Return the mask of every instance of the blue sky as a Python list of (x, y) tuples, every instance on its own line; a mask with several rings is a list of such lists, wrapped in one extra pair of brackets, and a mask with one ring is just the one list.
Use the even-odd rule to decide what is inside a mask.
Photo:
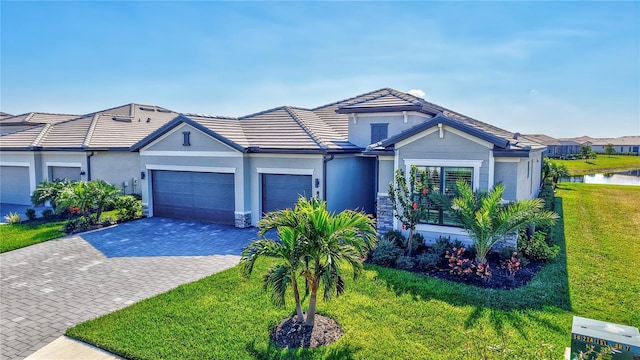
[(640, 134), (640, 2), (302, 2), (21, 2), (1, 1), (0, 110), (14, 114), (35, 111), (70, 113), (85, 113), (133, 102), (160, 105), (177, 111), (239, 116), (283, 105), (314, 107), (387, 86), (401, 90), (422, 89), (427, 100), (514, 132), (543, 133), (557, 137), (581, 136), (608, 137)]

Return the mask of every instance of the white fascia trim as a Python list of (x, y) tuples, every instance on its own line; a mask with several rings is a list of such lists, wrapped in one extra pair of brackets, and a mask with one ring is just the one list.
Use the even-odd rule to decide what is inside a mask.
[(18, 162), (4, 161), (0, 161), (0, 166), (7, 166), (24, 167), (28, 167), (30, 166), (30, 162)]
[(440, 233), (448, 235), (469, 236), (468, 232), (464, 229), (455, 227), (443, 226), (427, 224), (419, 224), (416, 226), (416, 230), (420, 231), (433, 232)]
[(388, 161), (392, 161), (394, 160), (394, 156), (379, 156), (378, 158), (379, 160)]
[(493, 150), (489, 151), (489, 161), (488, 168), (489, 166), (488, 172), (489, 170), (488, 177), (488, 189), (486, 190), (490, 190), (494, 186), (495, 176), (495, 163), (493, 155)]
[(377, 195), (378, 197), (383, 196), (384, 196), (388, 197), (389, 195), (389, 193), (387, 192), (378, 192)]
[(250, 211), (235, 211), (234, 214), (237, 215), (247, 215), (253, 213)]
[(145, 151), (140, 153), (141, 156), (164, 156), (187, 157), (235, 157), (239, 158), (243, 156), (243, 154), (239, 152), (235, 151), (190, 151), (186, 150), (184, 151)]
[(48, 167), (76, 167), (81, 168), (82, 164), (81, 163), (61, 162), (45, 162), (47, 168)]
[(471, 167), (474, 169), (473, 174), (473, 186), (474, 190), (478, 190), (479, 186), (480, 178), (480, 170), (483, 160), (467, 160), (445, 159), (405, 159), (404, 161), (406, 174), (409, 174), (412, 165), (421, 166), (453, 167)]
[(520, 162), (520, 159), (522, 158), (516, 157), (495, 157), (494, 160), (496, 162), (511, 162), (516, 163)]
[(264, 153), (248, 153), (249, 157), (256, 158), (286, 158), (299, 159), (303, 158), (312, 159), (322, 159), (323, 155), (307, 154), (286, 154)]
[(437, 131), (439, 131), (438, 127), (434, 125), (434, 126), (419, 133), (401, 141), (395, 144), (395, 148), (398, 149), (402, 147), (420, 139), (433, 133)]
[(294, 175), (313, 175), (315, 169), (293, 168), (265, 168), (259, 167), (256, 169), (258, 174), (264, 173), (265, 174), (273, 174)]
[(193, 166), (169, 165), (144, 164), (147, 170), (159, 170), (178, 171), (199, 172), (222, 173), (236, 173), (236, 167), (215, 167)]
[(204, 132), (189, 125), (190, 124), (183, 123), (159, 137), (159, 138), (153, 141), (149, 144), (140, 149), (140, 155), (148, 155), (143, 153), (147, 152), (148, 153), (147, 149), (153, 146), (162, 141), (166, 138), (183, 129), (187, 127), (191, 130), (196, 131), (217, 142), (232, 150), (233, 152), (240, 153), (236, 149), (222, 142), (208, 134), (204, 133)]

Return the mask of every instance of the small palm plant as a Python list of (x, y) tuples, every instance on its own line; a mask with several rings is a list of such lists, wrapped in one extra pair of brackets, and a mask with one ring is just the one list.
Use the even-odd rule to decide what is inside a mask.
[(105, 208), (114, 202), (121, 193), (119, 189), (103, 180), (97, 179), (89, 182), (81, 181), (75, 182), (64, 188), (61, 192), (57, 199), (57, 206), (56, 211), (60, 212), (69, 207), (75, 207), (79, 208), (80, 213), (86, 216), (90, 215), (92, 210), (96, 209), (96, 221), (100, 221), (101, 216)]
[(283, 210), (267, 214), (258, 224), (261, 236), (271, 229), (277, 229), (280, 241), (265, 239), (254, 241), (244, 249), (241, 260), (245, 274), (250, 274), (256, 259), (261, 256), (275, 256), (284, 260), (284, 263), (273, 266), (263, 278), (264, 288), (273, 290), (272, 298), (275, 303), (284, 303), (285, 292), (290, 285), (293, 289), (298, 320), (303, 319), (297, 282), (298, 278), (304, 279), (310, 291), (309, 302), (305, 326), (313, 326), (315, 321), (317, 295), (322, 285), (324, 299), (341, 295), (345, 288), (341, 265), (348, 264), (352, 268), (355, 279), (362, 272), (362, 263), (369, 251), (376, 241), (376, 234), (373, 221), (369, 215), (349, 210), (337, 214), (329, 212), (326, 207), (326, 203), (317, 199), (307, 199), (300, 197), (294, 209)]
[(547, 224), (552, 225), (559, 216), (553, 212), (543, 210), (544, 202), (538, 198), (524, 200), (503, 204), (502, 197), (504, 190), (504, 184), (497, 184), (488, 192), (474, 192), (467, 182), (460, 180), (456, 182), (455, 196), (451, 202), (446, 196), (435, 195), (431, 197), (443, 206), (450, 207), (458, 220), (467, 231), (472, 240), (477, 254), (476, 261), (481, 264), (486, 264), (488, 254), (496, 243), (509, 233), (515, 232), (532, 224), (542, 225)]
[(31, 200), (34, 206), (42, 205), (49, 201), (52, 207), (56, 208), (57, 204), (57, 200), (60, 195), (64, 189), (74, 182), (67, 180), (58, 180), (52, 181), (44, 180), (36, 186), (36, 188), (31, 196)]

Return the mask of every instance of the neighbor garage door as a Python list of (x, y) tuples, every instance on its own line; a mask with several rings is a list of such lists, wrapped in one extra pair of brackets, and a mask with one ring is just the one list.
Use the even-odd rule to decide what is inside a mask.
[(26, 205), (30, 205), (30, 186), (29, 169), (28, 167), (14, 166), (0, 166), (0, 202), (6, 203)]
[(70, 167), (54, 166), (50, 166), (50, 179), (55, 180), (60, 179), (60, 180), (64, 179), (69, 180), (81, 180), (81, 174), (80, 176), (81, 169), (78, 167)]
[(153, 214), (155, 216), (188, 219), (225, 224), (234, 224), (234, 212), (235, 208), (234, 193), (234, 174), (175, 171), (153, 170), (152, 177)]
[(262, 209), (263, 213), (290, 208), (294, 206), (297, 200), (300, 195), (304, 196), (308, 198), (312, 196), (312, 179), (310, 175), (294, 175), (272, 174), (262, 174)]

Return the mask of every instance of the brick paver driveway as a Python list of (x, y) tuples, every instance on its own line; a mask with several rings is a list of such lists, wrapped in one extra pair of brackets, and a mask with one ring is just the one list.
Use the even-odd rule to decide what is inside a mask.
[[(188, 282), (193, 281), (236, 265), (239, 260), (240, 249), (255, 237), (255, 229), (237, 229), (225, 226), (157, 218), (149, 218), (90, 233), (71, 236), (0, 254), (0, 359), (17, 359), (26, 357), (63, 334), (66, 329), (78, 323), (110, 312)], [(174, 240), (179, 251), (174, 251), (166, 244)]]

